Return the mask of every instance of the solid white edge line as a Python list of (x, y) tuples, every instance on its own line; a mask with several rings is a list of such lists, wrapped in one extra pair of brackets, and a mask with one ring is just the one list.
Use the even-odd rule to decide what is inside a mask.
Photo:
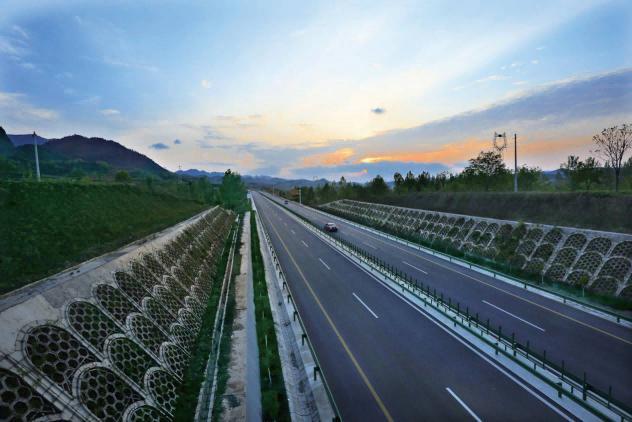
[(307, 243), (302, 240), (301, 241), (305, 247), (309, 247)]
[(459, 396), (455, 393), (448, 387), (446, 387), (447, 392), (472, 416), (477, 422), (482, 422), (482, 421), (467, 405), (463, 400), (461, 400)]
[(296, 235), (294, 234), (296, 234), (294, 230), (292, 228), (291, 230), (292, 234)]
[(368, 275), (414, 310), (429, 320), (445, 332), (504, 375), (526, 391), (532, 396), (563, 418), (569, 422), (574, 420), (563, 412), (573, 413), (553, 401), (549, 403), (550, 398), (545, 395), (543, 397), (539, 394), (544, 394), (536, 387), (525, 383), (509, 369), (504, 367), (499, 363), (493, 361), (475, 346), (468, 341), (460, 337), (457, 333), (453, 332), (441, 322), (437, 320), (431, 315), (394, 289), (385, 282), (378, 278), (348, 256), (328, 242), (320, 238), (314, 233), (312, 233), (315, 237), (335, 251)]
[(352, 295), (368, 310), (376, 319), (379, 318), (377, 314), (375, 314), (367, 304), (361, 299), (357, 296), (355, 292), (352, 292)]
[(529, 325), (543, 332), (546, 332), (546, 330), (530, 322), (499, 307), (485, 300), (482, 300), (482, 302), (502, 312), (519, 320), (524, 323)]
[(405, 261), (402, 261), (402, 263), (411, 267), (427, 275), (428, 275), (428, 272), (425, 271)]
[(320, 258), (318, 258), (321, 263), (329, 270), (331, 270), (331, 268)]

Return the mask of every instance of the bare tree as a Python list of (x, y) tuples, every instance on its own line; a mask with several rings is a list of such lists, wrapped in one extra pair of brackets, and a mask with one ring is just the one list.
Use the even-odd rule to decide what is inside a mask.
[(615, 175), (615, 191), (618, 191), (619, 185), (620, 175), (624, 157), (628, 150), (632, 149), (632, 124), (623, 124), (620, 128), (616, 126), (604, 129), (600, 134), (593, 136), (593, 140), (597, 147), (596, 152), (614, 169)]

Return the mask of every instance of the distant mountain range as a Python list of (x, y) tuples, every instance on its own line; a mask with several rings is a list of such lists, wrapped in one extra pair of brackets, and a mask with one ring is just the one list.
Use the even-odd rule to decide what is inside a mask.
[[(281, 190), (288, 190), (297, 187), (316, 187), (324, 185), (327, 181), (326, 179), (318, 179), (314, 180), (304, 179), (287, 179), (276, 177), (261, 175), (241, 175), (242, 179), (247, 186), (252, 187), (274, 187)], [(176, 174), (192, 177), (207, 177), (211, 183), (220, 183), (224, 174), (223, 172), (208, 172), (203, 170), (193, 169), (176, 171)]]
[[(172, 173), (141, 153), (132, 150), (114, 141), (94, 137), (89, 138), (77, 134), (59, 139), (47, 139), (36, 135), (40, 163), (44, 174), (47, 170), (51, 175), (62, 176), (73, 170), (80, 169), (85, 173), (90, 174), (94, 171), (108, 172), (121, 170), (125, 170), (138, 175), (149, 174), (156, 176), (170, 176)], [(28, 163), (33, 161), (33, 136), (28, 134), (22, 135), (8, 134), (0, 127), (0, 155), (8, 157), (23, 167), (31, 167)], [(103, 165), (98, 163), (105, 163), (108, 170), (103, 170)]]

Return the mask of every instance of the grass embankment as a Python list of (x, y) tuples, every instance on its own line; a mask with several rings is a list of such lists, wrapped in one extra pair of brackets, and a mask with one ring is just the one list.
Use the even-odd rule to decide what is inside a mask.
[(402, 230), (398, 230), (382, 224), (377, 224), (366, 218), (348, 215), (327, 208), (327, 212), (338, 216), (401, 238), (420, 245), (464, 260), (495, 271), (527, 281), (549, 290), (580, 301), (605, 306), (614, 309), (627, 311), (632, 310), (632, 301), (627, 299), (603, 295), (598, 293), (565, 283), (555, 281), (541, 275), (532, 273), (512, 266), (510, 262), (495, 260), (465, 252), (452, 246), (450, 242), (438, 240), (429, 241)]
[(234, 227), (225, 242), (223, 253), (212, 281), (211, 290), (199, 332), (191, 352), (191, 358), (184, 372), (183, 381), (179, 388), (174, 414), (174, 421), (191, 421), (194, 417), (198, 400), (199, 391), (204, 380), (206, 366), (212, 346), (212, 333), (216, 314), (221, 292), (222, 282), (225, 272), (230, 251)]
[(599, 230), (632, 233), (632, 219), (629, 214), (632, 207), (632, 195), (628, 193), (587, 192), (435, 192), (434, 193), (392, 194), (370, 198), (369, 202), (389, 204), (398, 206), (484, 217), (562, 226), (577, 227)]
[(123, 184), (83, 184), (63, 182), (0, 182), (0, 293), (5, 293), (28, 283), (60, 271), (85, 260), (115, 249), (121, 246), (184, 220), (201, 211), (208, 206), (200, 202), (180, 199), (169, 195), (156, 194)]
[(291, 421), (283, 376), (276, 335), (269, 302), (263, 259), (260, 252), (256, 218), (254, 210), (251, 214), (251, 248), (256, 324), (257, 338), (259, 353), (262, 407), (262, 420), (267, 421)]

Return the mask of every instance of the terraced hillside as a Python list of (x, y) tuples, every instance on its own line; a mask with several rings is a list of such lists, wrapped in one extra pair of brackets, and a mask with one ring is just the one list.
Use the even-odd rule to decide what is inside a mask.
[(591, 290), (600, 294), (632, 299), (632, 235), (618, 233), (527, 223), (447, 213), (347, 200), (340, 200), (323, 205), (323, 210), (372, 226), (382, 227), (392, 232), (449, 247), (454, 250), (507, 264), (528, 274), (574, 285), (584, 285)]
[(183, 227), (177, 226), (171, 231), (141, 247), (97, 268), (63, 280), (44, 280), (0, 299), (0, 322), (3, 328), (0, 340), (0, 383), (3, 392), (0, 396), (0, 420), (44, 420), (139, 421), (171, 419), (177, 391), (190, 356), (191, 347), (197, 336), (222, 251), (234, 219), (234, 213), (216, 207)]

